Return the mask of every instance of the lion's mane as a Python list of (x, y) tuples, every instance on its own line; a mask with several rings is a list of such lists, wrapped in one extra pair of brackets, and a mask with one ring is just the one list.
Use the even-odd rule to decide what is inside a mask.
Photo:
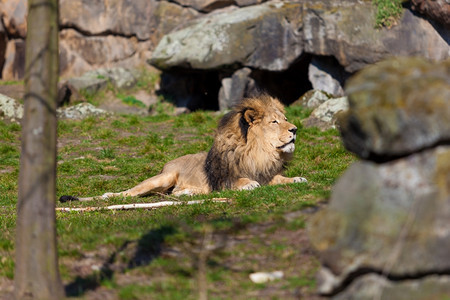
[(249, 138), (250, 130), (256, 130), (257, 126), (267, 126), (261, 121), (266, 113), (270, 111), (277, 110), (284, 113), (284, 107), (279, 101), (267, 95), (262, 95), (257, 97), (244, 99), (222, 118), (219, 124), (213, 145), (207, 155), (204, 167), (208, 183), (212, 190), (216, 190), (229, 189), (233, 188), (232, 184), (238, 179), (244, 177), (254, 180), (263, 185), (268, 183), (274, 176), (282, 171), (286, 161), (290, 159), (292, 155), (280, 153), (274, 149), (264, 137), (260, 136)]

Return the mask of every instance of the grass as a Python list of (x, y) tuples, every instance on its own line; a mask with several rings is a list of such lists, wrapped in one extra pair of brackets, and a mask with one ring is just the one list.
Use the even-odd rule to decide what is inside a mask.
[(373, 0), (374, 5), (377, 7), (376, 14), (376, 28), (388, 27), (389, 28), (396, 25), (402, 14), (402, 4), (406, 0)]
[[(231, 198), (232, 204), (207, 202), (201, 205), (183, 205), (155, 210), (109, 211), (57, 213), (58, 247), (61, 273), (70, 298), (85, 299), (89, 293), (98, 290), (105, 291), (121, 299), (197, 299), (199, 254), (206, 249), (203, 241), (207, 236), (211, 237), (206, 258), (206, 280), (211, 299), (256, 299), (263, 295), (278, 298), (301, 291), (303, 295), (314, 294), (315, 278), (318, 262), (310, 253), (305, 259), (308, 247), (299, 237), (305, 235), (306, 215), (299, 212), (329, 197), (331, 186), (354, 159), (342, 146), (336, 130), (320, 131), (313, 128), (303, 128), (300, 121), (311, 112), (300, 107), (289, 107), (286, 116), (299, 127), (295, 156), (285, 172), (289, 176), (302, 176), (308, 178), (309, 183), (262, 187), (253, 191), (226, 191), (191, 197), (195, 199)], [(57, 125), (59, 134), (57, 196), (65, 195), (92, 196), (126, 189), (159, 172), (166, 162), (182, 155), (208, 150), (213, 141), (213, 135), (220, 116), (212, 112), (200, 111), (174, 117), (163, 114), (151, 116), (120, 115), (87, 119), (80, 121), (63, 120)], [(0, 278), (13, 279), (14, 264), (13, 260), (19, 155), (20, 125), (0, 122)], [(57, 204), (57, 206), (98, 206), (125, 203), (172, 200), (171, 196), (157, 195), (144, 198), (132, 199), (113, 199), (103, 202)], [(284, 270), (285, 278), (267, 284), (257, 285), (249, 281), (248, 274), (253, 271)], [(192, 199), (180, 196), (179, 201)]]

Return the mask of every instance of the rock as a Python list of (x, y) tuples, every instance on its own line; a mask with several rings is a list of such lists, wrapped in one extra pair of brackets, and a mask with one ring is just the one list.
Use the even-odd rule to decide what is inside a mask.
[(88, 77), (99, 78), (104, 78), (108, 80), (116, 87), (120, 89), (127, 89), (131, 88), (136, 84), (137, 80), (133, 72), (124, 68), (116, 67), (117, 68), (104, 69), (104, 68), (91, 71), (85, 73), (84, 76)]
[(379, 63), (367, 68), (349, 80), (345, 90), (349, 96), (349, 114), (339, 122), (344, 144), (346, 148), (364, 159), (379, 159), (383, 160), (413, 153), (440, 143), (448, 143), (450, 138), (450, 61), (431, 63), (419, 58), (399, 58)]
[(307, 119), (303, 120), (302, 123), (305, 127), (318, 127), (323, 130), (326, 130), (331, 128), (335, 128), (336, 121), (337, 119), (336, 115), (339, 113), (344, 112), (348, 110), (348, 102), (347, 97), (337, 98), (328, 100), (323, 103), (316, 108)]
[(333, 298), (335, 300), (346, 300), (350, 299), (367, 300), (379, 299), (394, 300), (418, 300), (441, 299), (445, 299), (450, 293), (450, 276), (446, 275), (441, 276), (437, 275), (426, 276), (415, 280), (406, 280), (402, 281), (394, 280), (390, 280), (382, 276), (374, 274), (369, 274), (352, 282), (347, 290)]
[(67, 82), (61, 82), (59, 83), (58, 84), (57, 105), (59, 107), (75, 102), (86, 101), (86, 100), (79, 92), (76, 88), (69, 83)]
[(229, 109), (240, 101), (245, 96), (248, 89), (254, 86), (254, 80), (248, 76), (251, 74), (251, 69), (247, 68), (243, 68), (238, 70), (232, 74), (231, 78), (226, 78), (222, 79), (222, 86), (219, 91), (219, 109), (222, 111)]
[(107, 1), (103, 0), (86, 3), (84, 0), (60, 0), (60, 23), (63, 27), (76, 28), (81, 32), (84, 32), (86, 36), (110, 34), (130, 37), (135, 36), (140, 40), (150, 39), (151, 18), (152, 12), (154, 6), (148, 3), (151, 1), (135, 0), (131, 3), (124, 1)]
[(414, 154), (404, 158), (381, 164), (365, 161), (356, 162), (346, 171), (333, 188), (331, 199), (328, 207), (314, 215), (310, 222), (309, 233), (310, 241), (317, 250), (321, 261), (329, 269), (321, 279), (319, 288), (322, 293), (333, 294), (343, 288), (348, 281), (362, 274), (371, 273), (399, 280), (413, 279), (417, 276), (445, 274), (450, 270), (450, 262), (448, 255), (450, 248), (450, 146), (442, 146)]
[(3, 66), (5, 62), (5, 57), (7, 42), (7, 33), (2, 23), (0, 21), (0, 68), (3, 67)]
[(28, 0), (2, 0), (0, 3), (0, 16), (3, 22), (0, 22), (4, 24), (7, 32), (11, 36), (15, 38), (20, 38), (24, 39), (26, 37), (27, 27), (27, 10)]
[(183, 7), (191, 7), (198, 11), (203, 12), (210, 12), (216, 9), (217, 9), (233, 5), (235, 1), (233, 0), (175, 0), (174, 2), (182, 6)]
[(298, 30), (301, 19), (302, 4), (296, 3), (274, 2), (232, 10), (228, 10), (222, 13), (211, 14), (193, 21), (189, 26), (164, 36), (153, 52), (150, 63), (161, 69), (168, 69), (176, 67), (199, 69), (214, 69), (234, 65), (241, 65), (265, 70), (280, 71), (288, 68), (302, 52), (302, 38)]
[(342, 87), (344, 83), (348, 76), (344, 69), (338, 64), (336, 60), (331, 57), (313, 57), (309, 66), (308, 75), (309, 80), (315, 90), (320, 90), (332, 95), (335, 97), (340, 97), (344, 95), (344, 91)]
[(431, 24), (426, 20), (413, 14), (410, 10), (405, 9), (402, 17), (397, 26), (391, 28), (375, 29), (375, 7), (371, 1), (349, 1), (325, 1), (318, 4), (313, 1), (309, 1), (304, 4), (303, 21), (304, 51), (318, 55), (333, 56), (346, 71), (352, 73), (368, 65), (392, 56), (422, 56), (429, 59), (438, 60), (444, 60), (450, 56), (450, 47), (448, 43), (450, 32), (441, 26)]
[(149, 3), (153, 3), (154, 7), (152, 14), (149, 18), (150, 20), (150, 29), (151, 35), (149, 40), (151, 41), (151, 50), (153, 50), (162, 38), (165, 35), (178, 28), (182, 27), (189, 22), (194, 19), (202, 16), (200, 13), (188, 7), (184, 7), (171, 2), (165, 1), (157, 1)]
[(80, 92), (84, 91), (92, 95), (93, 94), (97, 93), (97, 92), (106, 88), (108, 82), (108, 78), (99, 77), (92, 75), (87, 74), (89, 75), (78, 77), (71, 78), (66, 82), (69, 84), (78, 92), (80, 93)]
[(292, 105), (299, 105), (303, 106), (307, 108), (316, 108), (318, 107), (325, 102), (332, 98), (330, 95), (323, 91), (319, 90), (309, 90), (309, 91), (302, 95), (298, 100), (291, 104)]
[(24, 63), (25, 59), (25, 44), (24, 40), (20, 39), (15, 39), (8, 41), (5, 52), (5, 61), (2, 72), (2, 80), (19, 80), (23, 78), (25, 74), (25, 67)]
[(14, 99), (4, 95), (0, 94), (0, 117), (5, 117), (10, 120), (15, 121), (22, 118), (23, 116), (23, 105), (19, 103)]
[[(94, 67), (106, 66), (118, 61), (125, 61), (133, 57), (136, 53), (140, 51), (140, 44), (137, 39), (123, 37), (111, 35), (103, 36), (86, 37), (71, 29), (61, 31), (60, 36), (60, 47), (64, 49), (61, 53), (60, 57), (61, 61), (60, 72), (65, 76), (70, 70), (72, 74), (76, 71)], [(81, 66), (80, 68), (73, 70), (76, 59), (81, 60)]]
[(422, 14), (424, 14), (432, 19), (445, 26), (450, 26), (450, 2), (445, 0), (412, 0), (412, 9), (417, 11)]
[(99, 109), (89, 103), (81, 103), (74, 106), (69, 107), (65, 108), (58, 108), (57, 111), (57, 116), (58, 118), (69, 119), (83, 119), (90, 116), (98, 116), (108, 114), (105, 110)]

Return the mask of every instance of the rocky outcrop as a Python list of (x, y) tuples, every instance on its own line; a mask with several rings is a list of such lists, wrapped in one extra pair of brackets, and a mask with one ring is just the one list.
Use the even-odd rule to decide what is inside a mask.
[[(402, 56), (418, 55), (435, 60), (442, 60), (450, 56), (449, 35), (446, 21), (430, 21), (414, 12), (405, 4), (401, 20), (392, 28), (375, 29), (375, 8), (371, 1), (348, 0), (332, 1), (328, 0), (280, 1), (250, 0), (165, 0), (107, 1), (61, 0), (60, 5), (60, 73), (62, 77), (78, 76), (88, 71), (100, 68), (123, 67), (132, 68), (150, 62), (167, 73), (166, 78), (176, 78), (179, 86), (189, 86), (192, 80), (200, 78), (195, 84), (209, 84), (210, 86), (194, 87), (168, 92), (169, 87), (162, 85), (162, 90), (180, 105), (192, 108), (228, 107), (236, 95), (230, 95), (230, 84), (241, 87), (251, 84), (250, 90), (257, 89), (264, 90), (290, 104), (311, 88), (324, 90), (335, 96), (342, 96), (342, 86), (349, 75), (367, 65), (393, 55)], [(24, 74), (24, 62), (26, 27), (26, 0), (2, 0), (0, 4), (0, 67), (2, 66), (2, 79), (21, 79)], [(442, 1), (414, 0), (413, 8), (431, 18), (438, 14), (447, 16), (448, 4)], [(246, 68), (252, 71), (239, 82), (234, 73)]]
[[(339, 179), (333, 188), (329, 206), (314, 216), (309, 227), (310, 240), (316, 249), (322, 263), (319, 273), (319, 291), (336, 299), (438, 299), (450, 293), (450, 262), (448, 258), (450, 251), (450, 153), (448, 130), (440, 126), (448, 126), (450, 101), (448, 78), (448, 65), (431, 63), (414, 58), (406, 59), (393, 59), (365, 69), (349, 81), (346, 90), (349, 94), (349, 112), (340, 122), (344, 129), (343, 140), (362, 160), (352, 165)], [(384, 160), (373, 162), (367, 152), (383, 149)], [(373, 113), (362, 118), (361, 111)], [(353, 136), (364, 137), (354, 140)]]
[[(162, 36), (185, 22), (197, 17), (200, 13), (188, 7), (184, 7), (170, 2), (153, 0), (149, 1), (104, 1), (60, 0), (60, 73), (62, 77), (77, 76), (87, 71), (99, 68), (121, 66), (130, 68), (145, 64), (151, 52)], [(26, 35), (27, 0), (2, 0), (0, 4), (0, 16), (5, 26), (8, 46), (2, 47), (0, 29), (0, 53), (7, 50), (5, 62), (2, 71), (2, 79), (15, 80), (23, 78), (24, 54), (24, 39)]]
[(197, 19), (187, 27), (173, 32), (163, 37), (153, 53), (150, 63), (161, 69), (169, 69), (175, 67), (180, 67), (198, 69), (214, 69), (236, 64), (259, 69), (274, 71), (286, 70), (302, 52), (302, 40), (299, 34), (297, 25), (301, 22), (302, 5), (297, 3), (271, 2), (255, 6), (226, 11)]
[(321, 104), (311, 112), (310, 116), (302, 121), (302, 124), (306, 127), (317, 127), (323, 130), (332, 128), (336, 128), (337, 119), (340, 114), (345, 113), (348, 109), (348, 102), (347, 97), (336, 98), (330, 99)]
[(433, 65), (419, 58), (411, 58), (382, 62), (349, 80), (347, 92), (351, 94), (349, 100), (352, 112), (342, 124), (341, 130), (345, 146), (351, 151), (363, 158), (384, 159), (406, 155), (431, 147), (437, 144), (450, 141), (450, 60)]
[[(375, 29), (375, 8), (370, 1), (362, 1), (345, 0), (339, 1), (269, 2), (256, 6), (226, 10), (197, 19), (183, 28), (172, 32), (163, 37), (153, 53), (150, 63), (169, 73), (177, 72), (181, 76), (180, 70), (197, 70), (218, 71), (218, 78), (225, 77), (221, 73), (231, 73), (243, 67), (261, 71), (282, 73), (289, 72), (296, 79), (306, 74), (292, 72), (292, 68), (301, 69), (298, 64), (303, 64), (309, 71), (309, 79), (315, 89), (324, 89), (328, 92), (337, 96), (342, 95), (342, 86), (348, 75), (368, 65), (390, 56), (397, 55), (407, 56), (418, 55), (435, 60), (442, 60), (450, 56), (449, 33), (443, 26), (433, 24), (405, 9), (402, 18), (394, 28)], [(246, 80), (254, 80), (257, 88), (266, 89), (268, 73), (264, 74), (258, 78), (253, 71)], [(295, 100), (285, 96), (284, 101), (288, 102)], [(300, 90), (300, 95), (307, 90)], [(222, 83), (228, 85), (229, 80)], [(221, 87), (226, 90), (226, 86)]]

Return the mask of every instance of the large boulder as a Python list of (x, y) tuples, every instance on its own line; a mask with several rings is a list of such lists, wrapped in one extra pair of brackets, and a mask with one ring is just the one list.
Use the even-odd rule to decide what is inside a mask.
[(64, 27), (75, 28), (80, 32), (84, 32), (86, 35), (115, 34), (123, 36), (135, 36), (140, 40), (149, 39), (151, 32), (149, 29), (151, 24), (151, 14), (153, 9), (153, 5), (149, 5), (149, 1), (135, 0), (131, 4), (127, 1), (91, 1), (87, 2), (82, 0), (59, 0), (60, 10), (60, 24)]
[(315, 1), (307, 1), (304, 6), (303, 21), (303, 31), (305, 52), (335, 57), (348, 72), (354, 72), (366, 66), (391, 56), (421, 56), (435, 60), (442, 60), (450, 56), (450, 48), (448, 41), (450, 37), (450, 32), (442, 26), (430, 24), (427, 20), (417, 16), (407, 9), (403, 9), (403, 16), (396, 27), (375, 29), (375, 6), (369, 1), (343, 0), (345, 1), (326, 1), (319, 3)]
[(28, 0), (0, 0), (0, 18), (1, 18), (6, 30), (10, 36), (17, 38), (25, 38), (27, 30), (27, 10)]
[(312, 243), (318, 251), (325, 270), (321, 272), (319, 289), (323, 293), (334, 293), (343, 287), (355, 274), (368, 273), (382, 274), (390, 278), (425, 277), (419, 274), (442, 274), (450, 270), (450, 261), (448, 257), (450, 250), (450, 146), (443, 146), (416, 154), (406, 158), (382, 164), (364, 161), (353, 164), (338, 181), (333, 189), (329, 206), (315, 216), (311, 223), (309, 234)]
[(161, 69), (168, 69), (176, 67), (199, 69), (214, 69), (226, 67), (232, 65), (239, 65), (266, 70), (279, 71), (287, 69), (298, 57), (303, 52), (302, 39), (299, 29), (302, 19), (301, 15), (302, 7), (301, 3), (271, 2), (259, 5), (232, 10), (228, 10), (221, 13), (213, 14), (197, 19), (188, 26), (164, 36), (153, 52), (150, 63)]
[(398, 25), (390, 29), (384, 28), (380, 30), (375, 28), (375, 8), (370, 1), (343, 0), (345, 1), (306, 1), (302, 3), (288, 2), (268, 2), (257, 6), (247, 7), (210, 15), (199, 19), (182, 29), (172, 32), (164, 37), (154, 51), (150, 62), (161, 69), (180, 68), (208, 69), (225, 67), (236, 64), (261, 69), (279, 71), (285, 70), (304, 53), (332, 56), (349, 72), (354, 72), (367, 65), (393, 55), (420, 55), (437, 61), (449, 57), (450, 49), (448, 44), (449, 32), (442, 27), (431, 25), (428, 21), (416, 16), (409, 10), (405, 9)]
[(340, 123), (344, 143), (347, 148), (362, 158), (387, 159), (413, 153), (440, 143), (449, 143), (450, 136), (450, 60), (437, 63), (430, 63), (420, 58), (398, 58), (389, 60), (373, 65), (348, 81), (346, 90), (349, 95), (349, 114)]
[(329, 205), (313, 217), (309, 225), (309, 235), (323, 265), (319, 273), (319, 291), (338, 299), (439, 299), (450, 293), (450, 259), (450, 149), (449, 143), (450, 98), (449, 69), (448, 61), (438, 64), (415, 58), (389, 60), (365, 69), (351, 79), (346, 89), (349, 98), (350, 106), (341, 124), (342, 137), (345, 145), (365, 160), (353, 164), (339, 179), (333, 188)]
[(336, 128), (337, 119), (340, 114), (345, 113), (348, 109), (348, 102), (347, 97), (342, 97), (338, 98), (330, 99), (321, 104), (316, 108), (312, 112), (308, 118), (302, 120), (302, 124), (306, 127), (317, 127), (323, 130), (326, 130), (332, 128)]

